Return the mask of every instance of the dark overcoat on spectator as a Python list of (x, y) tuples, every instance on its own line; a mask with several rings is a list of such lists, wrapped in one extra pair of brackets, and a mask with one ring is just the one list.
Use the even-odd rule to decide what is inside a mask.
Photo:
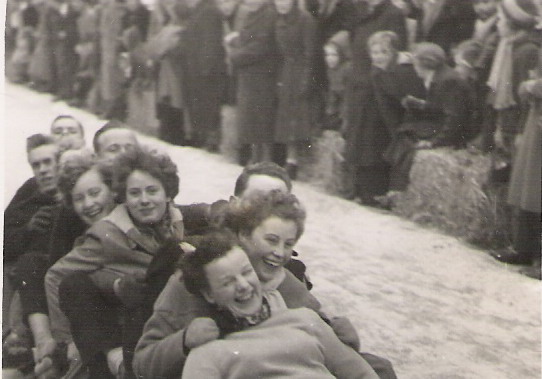
[(39, 13), (39, 23), (37, 27), (37, 38), (35, 48), (31, 60), (29, 68), (29, 78), (36, 84), (38, 89), (43, 90), (50, 90), (53, 84), (54, 78), (54, 57), (52, 47), (52, 40), (51, 29), (49, 25), (49, 20), (48, 13), (50, 12), (48, 4), (44, 3), (39, 5), (38, 11)]
[(100, 45), (101, 62), (100, 73), (100, 88), (101, 97), (106, 107), (119, 97), (122, 91), (123, 81), (123, 74), (118, 62), (118, 56), (121, 41), (119, 37), (121, 36), (123, 25), (123, 20), (127, 12), (125, 5), (114, 0), (106, 0), (102, 8), (100, 23), (100, 34), (101, 32)]
[(446, 52), (450, 52), (450, 48), (462, 41), (471, 38), (474, 30), (474, 24), (476, 19), (476, 15), (474, 11), (472, 0), (438, 0), (435, 2), (437, 9), (431, 14), (427, 14), (421, 9), (413, 7), (414, 11), (410, 16), (417, 20), (416, 40), (419, 42), (423, 41), (435, 43), (442, 47)]
[(375, 104), (375, 98), (371, 81), (371, 71), (372, 67), (367, 42), (368, 38), (375, 32), (388, 30), (396, 33), (400, 41), (400, 49), (406, 48), (407, 35), (404, 14), (388, 0), (384, 0), (371, 14), (365, 13), (361, 8), (358, 24), (354, 27), (351, 38), (352, 58), (352, 81), (347, 91), (347, 128), (346, 139), (347, 143), (346, 158), (352, 166), (372, 166), (382, 159), (382, 154), (391, 139), (381, 119)]
[(272, 143), (274, 138), (274, 129), (277, 106), (277, 72), (281, 59), (276, 44), (274, 31), (277, 14), (272, 3), (266, 1), (256, 10), (249, 13), (239, 31), (240, 35), (231, 48), (229, 57), (237, 76), (237, 95), (239, 144), (247, 144)]
[(287, 143), (307, 141), (311, 138), (311, 131), (317, 122), (314, 104), (316, 99), (315, 95), (317, 82), (314, 77), (315, 54), (317, 39), (317, 27), (316, 20), (308, 13), (298, 8), (294, 8), (288, 15), (279, 15), (276, 26), (276, 37), (279, 49), (284, 59), (278, 82), (278, 93), (279, 101), (275, 131), (275, 143)]
[(75, 49), (78, 39), (77, 23), (78, 13), (69, 3), (63, 4), (54, 3), (55, 5), (50, 7), (47, 16), (52, 38), (52, 46), (54, 58), (54, 79), (56, 83), (56, 92), (57, 96), (63, 99), (71, 99), (74, 82), (74, 77), (77, 67), (77, 56)]
[(184, 73), (183, 85), (185, 102), (192, 127), (192, 141), (197, 145), (208, 144), (219, 144), (220, 112), (220, 107), (226, 83), (226, 70), (225, 51), (223, 45), (223, 31), (222, 16), (215, 4), (214, 0), (201, 0), (186, 21), (181, 40), (182, 65)]

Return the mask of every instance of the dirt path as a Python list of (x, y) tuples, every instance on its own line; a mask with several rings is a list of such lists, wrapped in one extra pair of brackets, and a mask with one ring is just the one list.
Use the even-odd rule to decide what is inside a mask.
[[(315, 287), (312, 291), (330, 311), (349, 317), (359, 329), (363, 349), (390, 358), (400, 378), (510, 378), (515, 379), (540, 378), (540, 321), (541, 289), (540, 282), (522, 276), (493, 260), (483, 251), (474, 249), (455, 239), (418, 226), (389, 214), (368, 209), (319, 192), (301, 183), (295, 183), (294, 191), (308, 208), (308, 219), (306, 231), (297, 247), (307, 265)], [(32, 133), (46, 132), (53, 117), (60, 113), (72, 113), (84, 122), (89, 146), (93, 134), (103, 122), (80, 110), (70, 110), (61, 104), (52, 104), (48, 95), (35, 94), (27, 89), (6, 84), (4, 133), (5, 141), (3, 145), (5, 202), (9, 201), (20, 184), (32, 174), (25, 163), (24, 139)], [(227, 197), (233, 192), (233, 183), (240, 170), (239, 166), (226, 162), (223, 157), (189, 148), (172, 147), (153, 139), (142, 138), (145, 143), (151, 143), (168, 152), (178, 165), (181, 176), (181, 191), (177, 202), (210, 201)]]

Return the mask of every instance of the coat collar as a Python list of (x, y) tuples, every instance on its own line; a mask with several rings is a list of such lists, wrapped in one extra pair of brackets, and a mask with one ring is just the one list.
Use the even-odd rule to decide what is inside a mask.
[[(134, 248), (138, 245), (140, 246), (150, 253), (155, 253), (160, 247), (156, 240), (140, 232), (134, 224), (128, 212), (128, 210), (125, 204), (119, 204), (110, 214), (103, 219), (103, 220), (111, 223), (121, 230), (122, 233), (126, 235), (132, 248)], [(183, 217), (181, 211), (176, 207), (171, 204), (168, 207), (171, 223), (171, 228), (173, 236), (180, 241), (184, 238), (184, 230)]]

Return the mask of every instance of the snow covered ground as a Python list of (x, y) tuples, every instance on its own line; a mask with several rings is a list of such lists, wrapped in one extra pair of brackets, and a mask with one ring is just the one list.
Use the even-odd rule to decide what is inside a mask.
[[(387, 213), (359, 206), (353, 203), (321, 193), (309, 186), (295, 182), (294, 191), (306, 206), (308, 213), (306, 231), (297, 248), (308, 267), (314, 286), (313, 292), (331, 313), (348, 316), (357, 327), (362, 341), (362, 349), (388, 358), (392, 361), (400, 378), (540, 378), (540, 323), (541, 287), (540, 282), (519, 275), (516, 268), (507, 267), (493, 260), (486, 252), (475, 249), (454, 238), (426, 229)], [(71, 113), (83, 122), (89, 147), (94, 133), (105, 121), (83, 111), (69, 108), (64, 103), (51, 103), (51, 95), (37, 94), (25, 88), (6, 83), (4, 96), (5, 112), (3, 154), (5, 207), (17, 189), (32, 173), (26, 162), (25, 138), (34, 133), (47, 132), (52, 118), (61, 113)], [(179, 167), (181, 182), (178, 203), (208, 202), (227, 197), (233, 192), (234, 181), (242, 168), (220, 156), (190, 148), (173, 147), (152, 138), (141, 137), (143, 143), (154, 145), (170, 154)]]

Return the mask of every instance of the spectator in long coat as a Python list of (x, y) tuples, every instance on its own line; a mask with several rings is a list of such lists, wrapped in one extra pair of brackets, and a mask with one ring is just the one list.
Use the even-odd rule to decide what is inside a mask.
[[(84, 105), (90, 92), (95, 85), (99, 75), (100, 65), (99, 43), (100, 35), (100, 31), (99, 27), (101, 7), (97, 0), (86, 0), (83, 4), (77, 23), (79, 39), (75, 49), (78, 55), (78, 67), (75, 79), (74, 88), (74, 99), (71, 104), (77, 106)], [(99, 111), (94, 104), (90, 104), (93, 111)]]
[(250, 157), (246, 150), (252, 145), (251, 159), (255, 161), (269, 160), (270, 152), (274, 137), (274, 129), (277, 107), (277, 90), (276, 85), (279, 65), (281, 60), (276, 44), (274, 31), (277, 15), (273, 5), (269, 0), (245, 0), (239, 6), (236, 15), (241, 21), (239, 31), (226, 36), (226, 46), (228, 57), (237, 76), (237, 95), (239, 140), (242, 163), (247, 163)]
[(352, 31), (351, 39), (352, 57), (352, 81), (347, 91), (346, 152), (345, 156), (353, 179), (354, 197), (359, 197), (362, 203), (369, 205), (376, 205), (374, 197), (386, 193), (388, 186), (388, 166), (383, 157), (384, 152), (390, 140), (390, 136), (383, 124), (377, 109), (371, 80), (371, 60), (367, 46), (368, 39), (374, 32), (387, 30), (395, 32), (399, 38), (399, 50), (405, 49), (407, 37), (405, 18), (401, 10), (392, 4), (391, 0), (372, 0), (359, 2), (357, 6), (357, 22)]
[[(177, 145), (185, 145), (189, 136), (189, 130), (186, 129), (189, 125), (184, 99), (182, 67), (180, 63), (181, 54), (178, 43), (174, 43), (172, 47), (161, 56), (157, 58), (156, 115), (159, 121), (159, 135), (162, 140)], [(177, 7), (171, 1), (161, 0), (157, 2), (151, 18), (151, 23), (149, 33), (149, 43), (152, 43), (152, 37), (158, 37), (167, 30), (177, 30), (179, 34), (186, 15), (182, 7)]]
[(71, 5), (63, 1), (50, 0), (42, 5), (40, 11), (40, 23), (38, 27), (38, 39), (29, 69), (30, 78), (34, 83), (35, 89), (52, 92), (62, 99), (70, 98), (77, 61), (75, 50), (75, 45), (77, 41), (77, 14)]
[[(534, 16), (537, 12), (534, 0), (506, 0), (501, 3), (498, 12), (499, 20), (497, 24), (500, 38), (487, 83), (490, 89), (488, 97), (490, 104), (494, 111), (494, 124), (496, 128), (493, 136), (494, 146), (493, 156), (494, 166), (502, 166), (510, 168), (514, 142), (516, 136), (524, 124), (528, 109), (527, 104), (521, 102), (517, 94), (517, 90), (522, 82), (529, 79), (530, 72), (536, 68), (538, 54), (542, 41), (542, 35), (539, 30), (535, 30)], [(493, 176), (501, 182), (508, 182), (508, 175)], [(506, 173), (510, 171), (502, 170)]]
[(524, 82), (520, 88), (520, 94), (530, 102), (530, 111), (526, 125), (518, 145), (518, 150), (513, 166), (508, 197), (508, 203), (517, 209), (517, 214), (513, 224), (514, 237), (513, 246), (515, 251), (520, 255), (526, 258), (530, 258), (531, 267), (521, 272), (533, 278), (541, 279), (541, 248), (540, 244), (541, 226), (541, 182), (540, 177), (542, 156), (541, 152), (542, 142), (542, 70), (539, 66), (538, 79), (534, 79)]
[(122, 3), (116, 0), (105, 0), (102, 6), (102, 10), (100, 18), (100, 88), (101, 100), (104, 106), (102, 112), (106, 118), (122, 118), (122, 97), (123, 75), (118, 63), (120, 44), (120, 37), (123, 26), (123, 19), (127, 12), (126, 6)]
[(192, 145), (197, 146), (205, 146), (212, 151), (217, 151), (220, 141), (220, 107), (224, 89), (226, 84), (226, 72), (225, 51), (223, 45), (223, 32), (222, 15), (216, 5), (214, 0), (197, 0), (190, 11), (187, 19), (184, 24), (185, 28), (182, 34), (181, 43), (183, 78), (183, 86), (185, 102), (192, 128)]
[[(536, 15), (542, 14), (542, 6), (533, 1), (521, 1), (507, 0), (502, 2), (499, 11), (499, 32), (502, 36), (490, 77), (490, 88), (495, 89), (493, 105), (508, 101), (509, 106), (498, 111), (497, 135), (496, 142), (515, 150), (509, 189), (508, 201), (516, 210), (512, 223), (512, 249), (491, 253), (499, 261), (511, 264), (533, 264), (533, 268), (526, 271), (527, 275), (540, 279), (540, 187), (541, 109), (540, 100), (542, 96), (540, 78), (542, 73), (539, 43), (540, 39)], [(504, 74), (502, 68), (498, 70), (499, 57), (502, 64), (511, 64), (511, 79)], [(504, 84), (511, 80), (513, 93), (507, 93)], [(492, 81), (492, 77), (501, 78), (502, 82)], [(528, 115), (526, 124), (521, 123)], [(517, 80), (525, 80), (523, 84)], [(530, 105), (530, 110), (525, 109)]]
[(75, 75), (77, 67), (77, 57), (75, 49), (78, 39), (77, 25), (78, 13), (74, 7), (66, 0), (57, 0), (51, 3), (50, 13), (48, 14), (52, 37), (52, 45), (54, 57), (54, 79), (57, 85), (55, 93), (58, 99), (64, 100), (68, 100), (72, 98)]
[(314, 78), (314, 69), (317, 38), (317, 24), (315, 19), (307, 12), (299, 8), (297, 0), (275, 0), (275, 5), (279, 14), (276, 25), (276, 38), (279, 50), (284, 59), (278, 82), (278, 95), (279, 99), (275, 132), (275, 143), (285, 144), (287, 148), (287, 159), (286, 168), (291, 178), (296, 179), (298, 161), (298, 151), (301, 143), (309, 143), (313, 129), (318, 122), (313, 104), (319, 99), (316, 95), (316, 82)]

